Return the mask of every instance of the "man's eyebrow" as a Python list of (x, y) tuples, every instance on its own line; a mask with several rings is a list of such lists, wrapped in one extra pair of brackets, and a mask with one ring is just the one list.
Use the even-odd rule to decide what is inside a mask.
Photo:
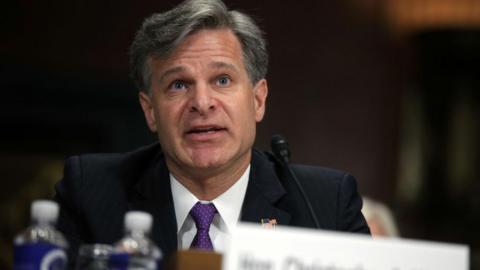
[(158, 81), (161, 83), (166, 77), (172, 74), (181, 72), (185, 70), (186, 69), (182, 66), (177, 66), (175, 67), (171, 67), (173, 68), (168, 69), (162, 73)]
[(213, 62), (208, 65), (209, 67), (218, 69), (223, 68), (231, 69), (237, 72), (239, 72), (238, 68), (234, 65), (229, 63), (217, 61), (215, 62)]
[[(186, 69), (185, 67), (181, 66), (176, 66), (171, 68), (170, 68), (163, 72), (160, 77), (158, 81), (158, 82), (162, 83), (165, 79), (169, 75), (185, 71)], [(239, 72), (238, 68), (234, 65), (229, 63), (218, 61), (209, 64), (208, 66), (211, 68), (219, 69), (224, 68), (230, 69), (236, 71), (234, 72)]]

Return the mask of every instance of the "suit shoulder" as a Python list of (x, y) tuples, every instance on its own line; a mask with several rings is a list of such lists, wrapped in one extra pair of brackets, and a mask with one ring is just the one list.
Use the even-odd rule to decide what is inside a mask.
[(296, 165), (291, 167), (295, 172), (299, 180), (304, 188), (307, 195), (313, 202), (314, 206), (320, 210), (316, 215), (327, 215), (334, 219), (336, 223), (326, 226), (336, 230), (356, 232), (369, 233), (368, 227), (361, 213), (362, 201), (357, 189), (357, 183), (355, 178), (350, 174), (346, 172), (328, 168), (322, 167), (300, 165)]
[[(300, 164), (290, 164), (289, 166), (298, 178), (302, 185), (311, 186), (320, 185), (337, 186), (341, 183), (343, 179), (351, 177), (349, 173), (343, 171), (325, 167)], [(254, 149), (253, 154), (253, 159), (256, 161), (255, 164), (261, 163), (263, 167), (268, 166), (274, 168), (278, 166), (281, 163), (270, 153), (261, 151)]]
[(318, 192), (322, 192), (322, 194), (328, 194), (333, 198), (336, 196), (341, 196), (345, 194), (357, 194), (357, 181), (354, 176), (347, 172), (343, 171), (319, 166), (301, 165), (293, 165), (292, 168), (302, 186), (304, 186), (306, 192), (313, 195)]
[(92, 167), (98, 166), (103, 167), (106, 165), (114, 166), (117, 165), (121, 165), (126, 162), (140, 162), (153, 159), (161, 154), (161, 151), (158, 143), (150, 145), (141, 147), (132, 151), (123, 153), (95, 153), (85, 154), (69, 157), (66, 162), (81, 162), (83, 166), (94, 166)]
[(106, 153), (86, 154), (68, 157), (65, 162), (64, 173), (63, 184), (78, 190), (82, 190), (87, 187), (94, 188), (98, 185), (117, 184), (131, 184), (127, 182), (138, 179), (134, 174), (143, 172), (162, 157), (161, 151), (158, 144), (154, 144), (145, 146), (130, 152), (122, 153)]
[(292, 169), (302, 183), (309, 184), (323, 184), (338, 185), (344, 179), (352, 176), (347, 172), (326, 167), (306, 165), (296, 164), (291, 166)]
[(330, 211), (338, 208), (339, 198), (346, 192), (350, 194), (352, 189), (356, 189), (356, 180), (348, 173), (338, 170), (319, 166), (301, 165), (292, 165), (291, 167), (304, 190), (309, 198), (322, 204), (327, 204)]
[(112, 168), (119, 169), (128, 169), (132, 166), (143, 166), (150, 161), (158, 159), (161, 155), (161, 151), (158, 143), (146, 146), (145, 146), (129, 152), (123, 153), (99, 153), (78, 155), (67, 158), (66, 164), (73, 163), (78, 166), (81, 166), (82, 171), (89, 171), (93, 168), (97, 174), (101, 170), (112, 172)]

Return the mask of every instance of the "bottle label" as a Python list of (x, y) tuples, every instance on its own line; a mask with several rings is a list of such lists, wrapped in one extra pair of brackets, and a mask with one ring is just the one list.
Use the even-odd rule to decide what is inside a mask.
[(27, 243), (29, 244), (15, 245), (14, 248), (14, 263), (13, 270), (62, 270), (67, 269), (67, 256), (65, 251), (57, 246), (52, 244), (46, 243)]
[(125, 253), (115, 253), (110, 256), (108, 264), (110, 270), (159, 270), (158, 266), (160, 265), (159, 262), (154, 259), (143, 257), (130, 256), (129, 254)]
[(108, 263), (109, 267), (110, 270), (128, 270), (128, 261), (129, 255), (126, 253), (115, 253), (110, 255)]

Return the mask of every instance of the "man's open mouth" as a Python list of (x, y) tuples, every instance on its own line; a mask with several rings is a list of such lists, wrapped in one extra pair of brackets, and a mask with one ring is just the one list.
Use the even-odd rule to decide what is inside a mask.
[(226, 130), (226, 128), (216, 127), (207, 127), (203, 128), (194, 128), (188, 131), (187, 130), (187, 134), (201, 134), (217, 132)]

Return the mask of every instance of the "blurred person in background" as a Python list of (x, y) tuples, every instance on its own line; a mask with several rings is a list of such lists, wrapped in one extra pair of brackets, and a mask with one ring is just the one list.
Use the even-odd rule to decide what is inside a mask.
[(389, 207), (384, 204), (380, 202), (367, 197), (363, 197), (363, 205), (362, 212), (368, 224), (371, 233), (373, 237), (381, 236), (386, 237), (400, 237), (399, 232), (395, 220)]

